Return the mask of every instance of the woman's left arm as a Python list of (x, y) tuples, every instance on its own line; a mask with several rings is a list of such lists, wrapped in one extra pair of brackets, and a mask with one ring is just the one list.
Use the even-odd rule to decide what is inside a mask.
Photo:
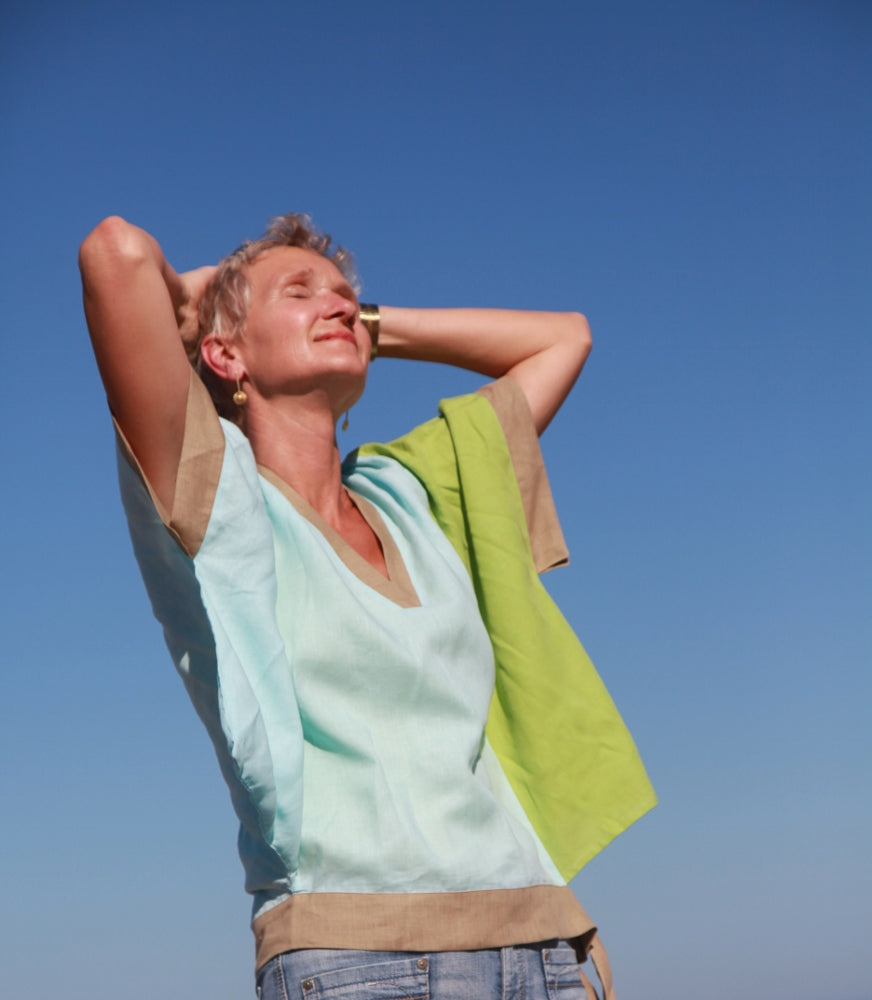
[(388, 357), (439, 362), (475, 371), (493, 378), (509, 375), (518, 383), (527, 398), (538, 434), (545, 429), (572, 388), (591, 350), (591, 334), (586, 318), (578, 313), (558, 313), (485, 309), (416, 309), (380, 306), (379, 355)]

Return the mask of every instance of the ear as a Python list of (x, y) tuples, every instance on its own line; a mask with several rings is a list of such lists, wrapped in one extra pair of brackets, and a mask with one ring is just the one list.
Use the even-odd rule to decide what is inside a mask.
[(244, 376), (244, 368), (232, 343), (228, 343), (213, 332), (204, 337), (201, 343), (201, 357), (208, 368), (221, 378), (231, 382)]

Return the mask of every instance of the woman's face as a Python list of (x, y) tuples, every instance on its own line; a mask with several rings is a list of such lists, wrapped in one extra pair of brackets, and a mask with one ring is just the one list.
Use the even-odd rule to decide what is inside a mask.
[(354, 291), (334, 264), (316, 252), (296, 247), (281, 247), (269, 250), (249, 267), (250, 300), (244, 332), (235, 345), (237, 357), (252, 388), (263, 398), (283, 393), (298, 394), (320, 389), (327, 390), (339, 413), (350, 406), (363, 391), (370, 355), (370, 335), (359, 319), (358, 301)]

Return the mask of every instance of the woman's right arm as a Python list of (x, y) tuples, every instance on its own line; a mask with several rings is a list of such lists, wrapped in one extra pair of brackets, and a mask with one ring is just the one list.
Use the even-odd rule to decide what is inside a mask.
[(191, 370), (183, 343), (196, 336), (198, 301), (214, 269), (206, 266), (179, 276), (166, 261), (158, 243), (148, 233), (118, 217), (109, 217), (99, 224), (82, 243), (79, 254), (85, 313), (97, 362), (110, 408), (157, 496), (166, 509), (171, 511), (183, 438), (186, 406)]

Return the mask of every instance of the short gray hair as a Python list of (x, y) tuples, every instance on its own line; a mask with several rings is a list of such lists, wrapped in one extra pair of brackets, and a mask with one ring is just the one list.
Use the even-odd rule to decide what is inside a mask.
[(308, 215), (291, 213), (272, 219), (262, 237), (244, 243), (220, 262), (201, 299), (199, 306), (199, 327), (196, 341), (188, 347), (189, 359), (209, 390), (220, 415), (241, 424), (242, 409), (231, 402), (234, 385), (216, 375), (201, 358), (201, 345), (205, 336), (212, 334), (225, 341), (232, 341), (244, 330), (250, 299), (250, 287), (247, 268), (268, 250), (281, 247), (298, 247), (314, 251), (332, 262), (357, 292), (359, 285), (352, 254), (332, 241), (331, 237), (317, 229)]

